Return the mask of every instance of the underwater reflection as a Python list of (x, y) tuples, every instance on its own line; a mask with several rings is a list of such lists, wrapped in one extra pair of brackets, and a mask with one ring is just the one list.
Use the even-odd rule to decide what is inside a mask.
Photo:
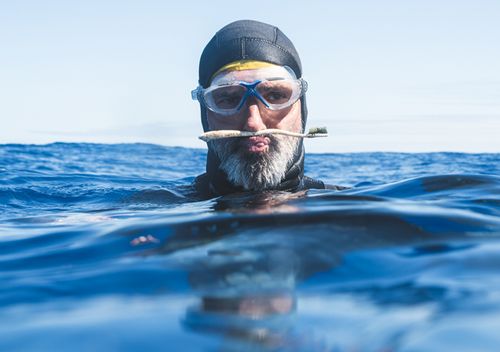
[(277, 292), (273, 294), (269, 293), (240, 294), (240, 296), (224, 297), (202, 296), (198, 305), (189, 309), (184, 320), (184, 326), (191, 331), (199, 333), (215, 335), (222, 338), (222, 351), (231, 350), (273, 350), (286, 348), (290, 349), (293, 339), (293, 323), (296, 303), (296, 299), (292, 292)]
[(199, 263), (198, 270), (192, 270), (189, 274), (189, 280), (199, 299), (197, 303), (188, 309), (183, 320), (183, 325), (188, 331), (214, 336), (222, 340), (220, 351), (324, 351), (320, 342), (306, 338), (305, 334), (298, 332), (295, 326), (297, 302), (295, 291), (296, 253), (277, 248), (258, 253), (243, 249), (239, 252), (209, 251), (204, 263)]
[[(143, 242), (148, 240), (147, 233), (163, 235), (162, 241), (144, 254), (162, 255), (189, 277), (190, 291), (198, 299), (182, 316), (182, 326), (188, 332), (212, 337), (221, 342), (220, 351), (333, 351), (332, 346), (370, 346), (366, 336), (378, 341), (377, 347), (370, 350), (385, 351), (387, 346), (396, 346), (402, 335), (396, 324), (387, 329), (391, 334), (372, 334), (369, 328), (390, 311), (405, 311), (430, 306), (426, 311), (443, 312), (453, 303), (473, 296), (469, 289), (454, 289), (431, 278), (440, 275), (441, 265), (449, 265), (449, 257), (471, 249), (478, 235), (498, 235), (498, 219), (465, 211), (444, 210), (431, 203), (417, 204), (411, 200), (392, 200), (379, 195), (324, 191), (293, 194), (282, 192), (266, 192), (259, 194), (240, 194), (213, 199), (206, 216), (189, 221), (153, 225), (144, 234)], [(318, 294), (325, 309), (333, 305), (344, 295), (366, 304), (357, 311), (330, 312), (325, 318), (321, 309), (306, 325), (303, 319), (309, 308), (303, 293), (310, 290)], [(338, 332), (344, 326), (344, 322), (356, 321), (361, 330)], [(434, 319), (431, 313), (413, 319), (420, 324), (426, 324)], [(428, 281), (419, 279), (421, 272), (429, 273)], [(325, 326), (314, 326), (315, 318), (319, 322), (329, 320)], [(364, 316), (365, 309), (373, 311), (368, 317)], [(307, 304), (300, 305), (299, 296)]]
[[(236, 226), (218, 224), (217, 229), (212, 232), (196, 231), (196, 236), (186, 236), (186, 231), (177, 231), (170, 241), (176, 242), (181, 239), (180, 232), (184, 240), (190, 237), (189, 244), (197, 243), (196, 248), (191, 247), (184, 254), (183, 267), (188, 274), (190, 286), (198, 297), (198, 302), (188, 309), (182, 322), (185, 329), (191, 332), (215, 337), (221, 341), (220, 351), (325, 351), (324, 345), (321, 341), (313, 339), (295, 326), (297, 305), (296, 283), (302, 281), (306, 265), (303, 265), (298, 242), (288, 237), (288, 231), (283, 232), (281, 240), (266, 232), (270, 220), (266, 214), (295, 212), (298, 208), (287, 205), (288, 201), (304, 197), (305, 193), (293, 194), (282, 192), (268, 192), (266, 193), (224, 197), (218, 199), (214, 206), (217, 210), (237, 214), (253, 214), (245, 221), (240, 216)], [(312, 272), (325, 269), (324, 263), (312, 263)], [(187, 248), (183, 246), (174, 246), (166, 244), (163, 249), (176, 252), (176, 248)]]
[(273, 213), (295, 213), (300, 211), (300, 208), (292, 204), (288, 204), (289, 202), (307, 197), (307, 191), (302, 191), (293, 193), (282, 191), (267, 191), (263, 192), (251, 192), (232, 194), (218, 198), (214, 205), (213, 209), (216, 211), (226, 211), (236, 213), (272, 214)]

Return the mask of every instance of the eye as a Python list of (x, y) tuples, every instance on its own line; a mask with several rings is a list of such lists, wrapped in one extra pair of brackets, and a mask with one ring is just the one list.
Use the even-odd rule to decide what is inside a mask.
[(275, 90), (268, 92), (265, 94), (265, 98), (268, 102), (273, 103), (280, 103), (285, 102), (288, 100), (288, 96), (285, 92), (278, 90)]
[(282, 104), (287, 103), (290, 99), (292, 95), (293, 91), (293, 86), (289, 82), (283, 81), (268, 81), (262, 83), (258, 88), (259, 92), (266, 101), (271, 104)]
[(225, 109), (229, 109), (234, 108), (238, 106), (241, 99), (241, 96), (237, 95), (229, 95), (227, 96), (220, 96), (215, 98), (214, 100), (216, 105), (220, 108)]
[(214, 103), (218, 108), (223, 109), (232, 109), (238, 106), (243, 96), (244, 92), (241, 88), (235, 87), (237, 88), (231, 87), (227, 87), (219, 89), (212, 91), (212, 98)]

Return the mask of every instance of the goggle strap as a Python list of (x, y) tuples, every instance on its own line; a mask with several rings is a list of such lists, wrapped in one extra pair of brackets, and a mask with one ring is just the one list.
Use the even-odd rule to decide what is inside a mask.
[(191, 94), (192, 100), (199, 100), (200, 95), (203, 89), (201, 86), (198, 86), (198, 87), (191, 91)]

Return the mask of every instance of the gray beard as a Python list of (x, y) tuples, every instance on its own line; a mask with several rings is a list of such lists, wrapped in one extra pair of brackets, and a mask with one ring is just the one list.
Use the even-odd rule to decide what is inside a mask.
[(245, 151), (244, 145), (245, 141), (243, 138), (231, 138), (215, 140), (209, 142), (209, 147), (213, 150), (220, 160), (220, 169), (225, 172), (229, 180), (233, 185), (240, 186), (249, 191), (261, 191), (276, 188), (284, 178), (287, 171), (293, 161), (299, 145), (299, 139), (294, 137), (279, 135), (269, 135), (270, 142), (268, 151), (263, 153), (252, 153)]

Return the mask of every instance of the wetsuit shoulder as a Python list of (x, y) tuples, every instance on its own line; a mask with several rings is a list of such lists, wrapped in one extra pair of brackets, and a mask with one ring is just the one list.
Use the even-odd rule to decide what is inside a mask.
[(303, 181), (303, 185), (305, 189), (326, 189), (341, 190), (348, 189), (349, 187), (334, 185), (326, 184), (322, 181), (318, 180), (316, 180), (307, 176), (304, 176)]
[(339, 190), (337, 191), (343, 190), (350, 189), (350, 187), (335, 185), (325, 184), (325, 189), (326, 189)]
[(324, 182), (320, 181), (321, 180), (316, 180), (307, 176), (304, 176), (303, 179), (303, 187), (306, 189), (324, 189), (326, 188)]
[(202, 174), (197, 176), (193, 182), (192, 186), (197, 194), (201, 199), (207, 199), (213, 197), (211, 190), (209, 178), (206, 172)]

